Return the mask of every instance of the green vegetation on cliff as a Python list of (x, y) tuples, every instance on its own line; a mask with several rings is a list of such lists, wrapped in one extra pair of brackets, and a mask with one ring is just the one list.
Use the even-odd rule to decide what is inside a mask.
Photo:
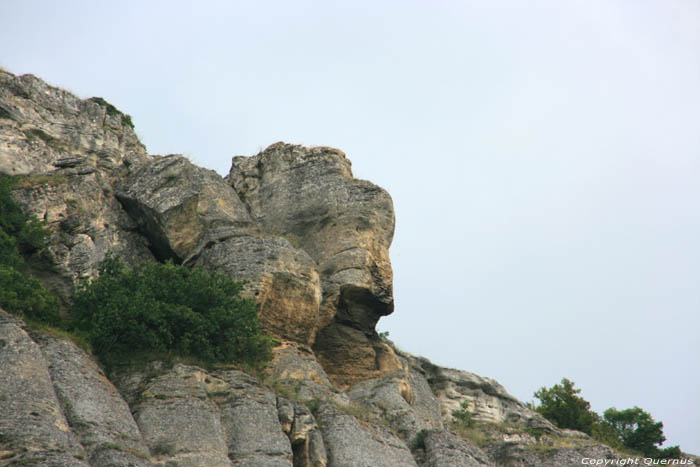
[(663, 433), (663, 423), (654, 421), (651, 415), (638, 407), (619, 411), (613, 408), (606, 410), (602, 418), (595, 412), (590, 409), (590, 403), (580, 396), (581, 389), (575, 389), (573, 381), (563, 378), (560, 384), (556, 384), (550, 388), (543, 387), (533, 394), (541, 403), (534, 409), (561, 428), (579, 430), (616, 449), (628, 449), (647, 457), (660, 458), (679, 458), (681, 454), (680, 448), (676, 446), (660, 449), (659, 447), (666, 439)]
[(95, 354), (103, 363), (110, 364), (140, 353), (152, 353), (194, 358), (208, 362), (239, 362), (255, 366), (270, 359), (272, 339), (262, 333), (256, 305), (252, 300), (241, 297), (242, 285), (224, 274), (167, 263), (143, 263), (130, 270), (116, 258), (108, 257), (101, 266), (99, 278), (85, 283), (76, 290), (68, 321), (61, 318), (58, 299), (44, 288), (38, 279), (29, 275), (24, 257), (37, 253), (44, 245), (48, 233), (40, 221), (27, 217), (10, 195), (17, 179), (0, 174), (0, 307), (35, 324), (66, 329), (89, 341)]
[(31, 255), (44, 246), (47, 232), (38, 220), (27, 217), (11, 196), (11, 191), (16, 179), (0, 174), (0, 307), (10, 312), (32, 321), (57, 325), (60, 320), (58, 300), (43, 288), (39, 280), (27, 274), (27, 268), (23, 255)]
[(219, 273), (167, 263), (146, 262), (129, 269), (116, 258), (108, 257), (101, 266), (99, 278), (77, 290), (71, 315), (71, 328), (88, 338), (96, 355), (105, 363), (110, 363), (140, 352), (166, 353), (177, 356), (192, 357), (211, 362), (223, 362), (236, 361), (256, 366), (269, 359), (272, 340), (262, 333), (255, 304), (252, 300), (241, 297), (242, 284), (234, 281), (228, 276)]

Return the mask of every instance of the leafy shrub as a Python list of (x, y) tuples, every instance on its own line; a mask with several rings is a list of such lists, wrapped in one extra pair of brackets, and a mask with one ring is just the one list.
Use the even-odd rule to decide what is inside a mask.
[(427, 448), (425, 442), (429, 430), (422, 429), (424, 430), (419, 431), (416, 435), (412, 441), (410, 446), (411, 450), (423, 449)]
[(471, 413), (468, 409), (468, 401), (462, 401), (460, 405), (461, 409), (452, 411), (452, 416), (456, 419), (456, 423), (464, 427), (473, 427), (474, 423)]
[(540, 404), (534, 409), (539, 413), (556, 424), (560, 428), (572, 429), (581, 431), (590, 435), (599, 418), (597, 414), (590, 410), (590, 403), (578, 395), (582, 391), (579, 389), (574, 389), (574, 383), (566, 378), (562, 378), (561, 384), (556, 384), (550, 389), (543, 387), (534, 393), (534, 396), (540, 400)]
[(26, 265), (22, 254), (30, 254), (44, 246), (47, 232), (38, 220), (28, 218), (12, 198), (11, 193), (15, 180), (7, 175), (0, 175), (0, 307), (7, 311), (33, 321), (42, 322), (57, 325), (60, 321), (58, 299), (45, 290), (39, 280), (26, 274)]
[(75, 294), (70, 326), (89, 339), (96, 355), (108, 366), (134, 354), (151, 352), (193, 357), (210, 362), (238, 361), (252, 365), (257, 365), (269, 359), (272, 339), (262, 334), (254, 301), (239, 297), (243, 285), (222, 274), (173, 264), (144, 263), (129, 270), (117, 258), (109, 257), (101, 264), (99, 277), (91, 283), (83, 286)]

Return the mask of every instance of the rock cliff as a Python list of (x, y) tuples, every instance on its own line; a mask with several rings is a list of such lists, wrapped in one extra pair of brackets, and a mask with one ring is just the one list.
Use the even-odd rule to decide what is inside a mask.
[[(389, 249), (394, 232), (394, 213), (390, 194), (372, 183), (353, 178), (350, 161), (337, 149), (276, 143), (253, 157), (234, 157), (227, 177), (196, 166), (181, 155), (149, 156), (132, 129), (130, 118), (99, 98), (82, 100), (31, 75), (17, 76), (0, 70), (0, 173), (19, 177), (13, 195), (26, 212), (45, 221), (51, 235), (47, 246), (32, 264), (33, 271), (68, 304), (74, 285), (97, 275), (99, 264), (110, 251), (129, 264), (156, 259), (211, 268), (246, 282), (244, 293), (258, 303), (263, 327), (278, 340), (273, 359), (261, 372), (251, 372), (230, 364), (207, 369), (182, 362), (151, 361), (145, 364), (125, 364), (106, 375), (93, 357), (66, 338), (41, 331), (0, 310), (0, 465), (91, 466), (396, 466), (576, 465), (585, 457), (616, 459), (617, 454), (580, 433), (558, 429), (510, 395), (495, 381), (466, 372), (443, 368), (404, 352), (375, 332), (376, 321), (394, 311)], [(468, 406), (477, 427), (457, 427), (452, 412)]]

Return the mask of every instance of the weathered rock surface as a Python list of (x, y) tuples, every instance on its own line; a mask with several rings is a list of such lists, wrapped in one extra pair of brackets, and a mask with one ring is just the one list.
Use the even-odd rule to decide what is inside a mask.
[(133, 157), (147, 154), (145, 148), (139, 141), (124, 115), (109, 106), (92, 99), (83, 100), (64, 90), (51, 86), (31, 75), (16, 76), (0, 69), (0, 152), (3, 156), (0, 160), (0, 172), (12, 175), (30, 175), (51, 173), (58, 169), (70, 169), (68, 173), (90, 172), (99, 169), (111, 170), (119, 166), (126, 155)]
[(378, 354), (384, 350), (374, 330), (378, 318), (393, 312), (392, 274), (388, 251), (394, 232), (394, 216), (391, 198), (384, 190), (370, 183), (353, 178), (350, 162), (340, 150), (324, 147), (307, 148), (278, 142), (254, 157), (235, 157), (227, 180), (248, 207), (252, 218), (268, 234), (288, 238), (306, 252), (317, 263), (323, 286), (323, 293), (317, 337), (314, 348), (334, 383), (343, 386), (368, 377), (377, 376), (384, 370), (377, 367)]
[(489, 454), (497, 466), (510, 467), (554, 467), (583, 465), (583, 459), (598, 459), (602, 461), (620, 459), (609, 447), (598, 445), (584, 446), (576, 449), (566, 448), (555, 448), (542, 452), (537, 452), (517, 443), (502, 443), (489, 450)]
[(49, 466), (87, 466), (85, 451), (72, 433), (53, 388), (47, 365), (39, 347), (24, 330), (21, 322), (0, 311), (0, 385), (0, 458), (3, 464), (37, 464)]
[(420, 381), (413, 385), (404, 378), (396, 377), (386, 377), (378, 379), (369, 380), (358, 383), (348, 390), (348, 395), (353, 403), (367, 407), (376, 417), (386, 420), (393, 429), (404, 439), (410, 441), (422, 430), (438, 429), (443, 427), (442, 421), (439, 417), (439, 403), (428, 387), (426, 392), (423, 391), (427, 383), (423, 386)]
[(350, 400), (346, 394), (333, 386), (325, 371), (309, 347), (293, 342), (286, 341), (274, 348), (272, 360), (267, 364), (264, 371), (268, 379), (274, 382), (277, 389), (282, 393), (302, 401), (319, 400), (331, 400), (340, 404), (349, 404)]
[(151, 257), (147, 244), (134, 230), (135, 225), (114, 197), (112, 182), (129, 166), (146, 159), (146, 151), (121, 113), (112, 107), (89, 99), (82, 100), (65, 91), (48, 85), (32, 75), (15, 76), (0, 70), (0, 173), (20, 177), (14, 195), (26, 212), (44, 220), (52, 233), (48, 248), (43, 253), (44, 265), (35, 269), (38, 274), (65, 298), (69, 297), (75, 281), (96, 276), (98, 266), (109, 250), (120, 256), (129, 264)]
[(305, 344), (313, 343), (318, 325), (321, 296), (321, 286), (315, 262), (303, 251), (295, 248), (284, 238), (243, 236), (232, 238), (213, 245), (202, 252), (194, 264), (226, 273), (238, 281), (246, 281), (246, 294), (259, 304), (261, 321), (266, 331), (282, 338)]
[(161, 259), (174, 258), (185, 262), (208, 245), (239, 235), (250, 233), (253, 228), (247, 210), (233, 190), (213, 171), (197, 167), (180, 154), (154, 158), (130, 173), (120, 184), (118, 196), (130, 214), (138, 223), (142, 232), (151, 240), (154, 250)]
[(321, 427), (328, 457), (328, 466), (361, 467), (376, 467), (417, 466), (413, 456), (404, 442), (385, 428), (362, 423), (353, 417), (342, 413), (331, 404), (322, 404), (317, 414), (317, 419)]
[(447, 431), (427, 431), (424, 439), (425, 449), (425, 467), (476, 467), (489, 466), (493, 464), (485, 453), (477, 446)]
[(538, 414), (527, 408), (527, 406), (512, 396), (496, 381), (490, 378), (484, 378), (469, 372), (440, 367), (421, 357), (416, 357), (405, 352), (397, 351), (410, 367), (420, 374), (424, 375), (433, 391), (439, 401), (441, 414), (446, 425), (455, 420), (451, 413), (462, 408), (462, 403), (466, 402), (468, 409), (474, 420), (478, 421), (495, 423), (512, 422), (522, 423), (530, 427), (561, 436), (566, 434)]
[(294, 467), (324, 467), (328, 464), (322, 435), (314, 417), (306, 406), (279, 397), (277, 402), (279, 419), (283, 431), (287, 434), (292, 445), (294, 456)]
[(84, 352), (69, 341), (39, 334), (35, 339), (40, 345), (57, 396), (72, 432), (76, 434), (81, 444), (85, 448), (90, 465), (97, 466), (121, 465), (150, 466), (148, 461), (149, 453), (138, 428), (132, 417), (129, 407), (114, 386), (109, 381), (95, 362)]

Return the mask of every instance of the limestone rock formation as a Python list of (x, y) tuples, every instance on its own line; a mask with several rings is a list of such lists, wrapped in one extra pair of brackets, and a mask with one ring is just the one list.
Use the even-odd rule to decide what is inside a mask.
[(312, 344), (318, 327), (321, 286), (315, 262), (303, 251), (293, 247), (286, 239), (279, 237), (251, 236), (243, 236), (228, 239), (213, 245), (201, 253), (193, 264), (229, 274), (237, 280), (246, 281), (246, 291), (249, 296), (256, 299), (260, 307), (262, 323), (265, 329), (279, 337), (304, 344)]
[(307, 148), (303, 146), (275, 143), (254, 157), (235, 157), (227, 180), (248, 207), (252, 218), (267, 234), (285, 237), (305, 251), (317, 263), (323, 289), (318, 328), (314, 349), (334, 382), (343, 387), (357, 380), (396, 369), (399, 362), (377, 337), (374, 328), (380, 317), (393, 312), (392, 272), (388, 252), (394, 233), (394, 213), (391, 199), (386, 191), (370, 183), (353, 178), (350, 162), (342, 151), (326, 147)]
[[(618, 454), (581, 433), (556, 428), (505, 391), (496, 381), (466, 372), (438, 367), (425, 359), (401, 351), (374, 331), (377, 321), (394, 310), (389, 250), (395, 225), (391, 197), (381, 188), (353, 177), (349, 160), (337, 149), (276, 143), (253, 157), (235, 157), (227, 178), (194, 165), (181, 155), (149, 156), (133, 131), (130, 118), (99, 98), (81, 100), (30, 75), (16, 76), (0, 69), (0, 173), (18, 178), (12, 194), (26, 212), (44, 220), (51, 234), (47, 247), (30, 262), (31, 270), (68, 305), (74, 285), (96, 276), (101, 261), (109, 251), (131, 264), (146, 260), (172, 260), (190, 266), (203, 266), (246, 282), (244, 292), (258, 302), (262, 326), (279, 342), (267, 367), (257, 371), (224, 363), (210, 369), (179, 361), (125, 362), (106, 375), (92, 356), (66, 338), (30, 326), (0, 310), (0, 465), (115, 467), (284, 466), (296, 467), (399, 466), (564, 466), (580, 464), (582, 457), (617, 459)], [(451, 413), (466, 404), (477, 425), (461, 427)]]
[(247, 233), (253, 228), (246, 209), (237, 196), (216, 172), (197, 167), (180, 154), (154, 158), (131, 172), (121, 181), (118, 197), (129, 213), (138, 223), (142, 232), (149, 238), (157, 255), (163, 259), (174, 258), (180, 261), (185, 261), (197, 254), (208, 245), (232, 237)]
[(364, 467), (368, 466), (385, 467), (404, 466), (408, 467), (417, 465), (406, 444), (388, 430), (380, 426), (364, 426), (354, 417), (344, 414), (330, 404), (323, 404), (319, 410), (318, 417), (327, 451), (330, 466)]
[(428, 431), (425, 436), (426, 466), (433, 467), (450, 467), (454, 466), (473, 467), (479, 467), (492, 465), (487, 455), (479, 448), (472, 443), (468, 442), (462, 438), (447, 431)]
[(462, 408), (462, 404), (466, 402), (473, 419), (489, 423), (502, 423), (506, 422), (521, 423), (531, 428), (560, 436), (566, 434), (540, 415), (512, 396), (495, 380), (488, 378), (484, 378), (469, 372), (440, 367), (433, 364), (425, 358), (417, 357), (402, 351), (395, 350), (413, 371), (426, 378), (439, 402), (442, 419), (448, 424), (454, 420), (452, 413)]
[(82, 100), (65, 91), (48, 85), (32, 75), (15, 76), (0, 69), (0, 173), (20, 177), (14, 194), (27, 213), (45, 221), (52, 234), (49, 246), (43, 252), (45, 264), (35, 270), (65, 298), (71, 294), (74, 283), (78, 280), (94, 277), (106, 253), (112, 251), (130, 265), (152, 256), (142, 236), (135, 233), (135, 223), (124, 211), (114, 196), (113, 182), (128, 166), (146, 159), (146, 151), (122, 113), (100, 100)]

